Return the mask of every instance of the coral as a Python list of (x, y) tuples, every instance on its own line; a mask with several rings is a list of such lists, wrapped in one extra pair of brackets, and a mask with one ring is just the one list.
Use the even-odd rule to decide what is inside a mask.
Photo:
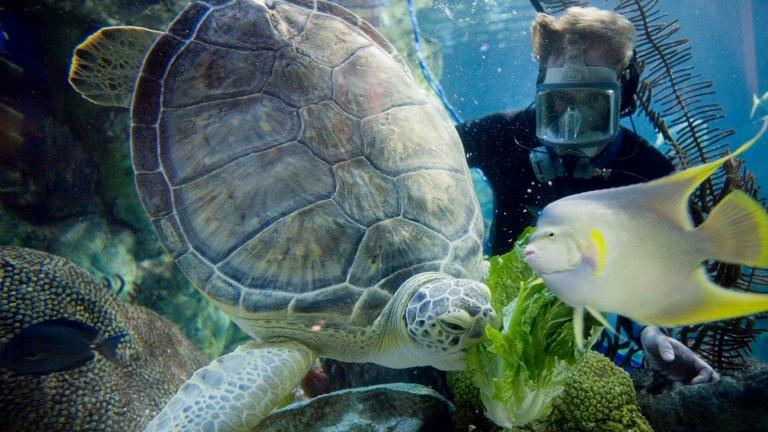
[[(565, 380), (565, 389), (553, 402), (553, 409), (550, 415), (521, 427), (512, 427), (513, 431), (543, 432), (652, 432), (653, 430), (637, 406), (635, 389), (628, 373), (615, 365), (606, 356), (594, 351), (587, 351), (578, 363), (568, 369)], [(448, 382), (454, 394), (455, 411), (452, 418), (454, 429), (458, 431), (477, 430), (488, 431), (501, 430), (484, 417), (484, 410), (477, 387), (472, 384), (472, 374), (468, 371), (448, 373)]]
[(152, 418), (192, 373), (209, 361), (183, 335), (176, 326), (156, 313), (144, 308), (123, 303), (102, 284), (98, 283), (83, 269), (60, 257), (25, 248), (0, 246), (0, 352), (6, 354), (7, 343), (24, 330), (42, 322), (71, 321), (98, 330), (98, 342), (119, 335), (124, 335), (112, 356), (105, 356), (101, 350), (84, 363), (68, 365), (65, 369), (31, 373), (13, 369), (7, 358), (0, 370), (0, 412), (14, 414), (0, 416), (0, 430), (49, 431), (81, 430), (102, 431), (137, 431)]
[(637, 397), (640, 408), (656, 432), (692, 431), (709, 432), (768, 431), (768, 410), (763, 409), (768, 405), (768, 364), (752, 359), (747, 362), (747, 367), (738, 371), (730, 371), (724, 374), (719, 382), (715, 384), (688, 385), (672, 390), (666, 390), (659, 394), (652, 394), (641, 389), (646, 389), (653, 379), (653, 371), (646, 368), (630, 371), (638, 392)]
[(455, 431), (465, 431), (477, 429), (484, 431), (499, 429), (487, 419), (484, 414), (485, 409), (480, 398), (480, 394), (479, 390), (472, 382), (473, 372), (469, 370), (453, 371), (447, 373), (447, 382), (453, 393), (453, 400), (456, 410), (452, 416), (452, 423)]
[(136, 239), (132, 231), (108, 223), (103, 219), (92, 217), (67, 220), (65, 224), (60, 225), (61, 229), (49, 245), (50, 252), (63, 257), (72, 261), (87, 271), (98, 280), (107, 280), (111, 285), (121, 289), (123, 295), (129, 295), (136, 284), (140, 283), (142, 277), (135, 259)]
[(443, 431), (448, 430), (447, 420), (454, 408), (450, 402), (434, 390), (418, 384), (393, 383), (349, 389), (326, 394), (309, 400), (297, 402), (272, 412), (253, 432), (316, 431), (356, 431), (377, 432), (392, 431), (405, 432), (428, 431)]
[(653, 430), (638, 408), (635, 390), (628, 373), (615, 365), (608, 358), (597, 352), (590, 351), (568, 372), (564, 392), (553, 402), (553, 411), (536, 429), (540, 431), (564, 431), (599, 432), (624, 431), (649, 432)]

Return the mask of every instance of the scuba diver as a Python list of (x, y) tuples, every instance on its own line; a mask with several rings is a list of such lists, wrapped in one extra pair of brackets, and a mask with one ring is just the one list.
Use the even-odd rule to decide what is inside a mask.
[[(659, 178), (672, 172), (675, 168), (666, 157), (636, 133), (619, 125), (619, 118), (631, 115), (635, 110), (634, 94), (638, 86), (640, 71), (634, 56), (635, 27), (624, 16), (595, 8), (571, 7), (559, 19), (543, 13), (536, 14), (531, 31), (534, 57), (540, 62), (535, 102), (528, 109), (496, 113), (458, 125), (457, 129), (465, 147), (469, 165), (481, 169), (494, 188), (495, 214), (491, 236), (492, 256), (508, 252), (524, 229), (535, 224), (538, 212), (549, 203), (566, 196), (592, 190), (617, 187)], [(649, 326), (642, 330), (625, 318), (619, 318), (620, 324), (630, 330), (630, 337), (644, 350), (646, 363), (655, 373), (655, 379), (673, 385), (715, 382), (720, 377), (711, 367), (686, 346), (670, 337), (657, 327)]]

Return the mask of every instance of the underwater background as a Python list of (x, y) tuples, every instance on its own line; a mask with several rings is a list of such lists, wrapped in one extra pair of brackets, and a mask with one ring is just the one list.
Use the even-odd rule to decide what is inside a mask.
[[(432, 7), (426, 7), (417, 13), (424, 38), (440, 46), (442, 63), (440, 82), (450, 103), (463, 120), (469, 120), (498, 111), (528, 107), (533, 101), (538, 70), (530, 52), (530, 23), (535, 13), (528, 0), (510, 1), (461, 1), (437, 0)], [(734, 144), (744, 142), (753, 135), (759, 125), (750, 116), (753, 95), (762, 96), (768, 87), (768, 57), (765, 53), (768, 43), (768, 5), (760, 0), (662, 1), (657, 6), (668, 15), (667, 21), (679, 21), (680, 29), (676, 36), (690, 41), (692, 59), (691, 63), (702, 80), (712, 80), (715, 94), (711, 99), (721, 106), (724, 118), (716, 125), (735, 130), (735, 135), (728, 141)], [(763, 191), (768, 185), (768, 177), (760, 174), (768, 172), (768, 152), (757, 149), (744, 156), (750, 168), (757, 176)], [(651, 142), (655, 142), (656, 133), (640, 113), (633, 116), (639, 133)], [(590, 1), (593, 6), (612, 10), (619, 1)], [(623, 119), (624, 125), (631, 128), (628, 119)]]
[[(129, 114), (124, 110), (94, 106), (81, 98), (66, 82), (73, 48), (87, 36), (102, 26), (124, 24), (163, 29), (188, 2), (181, 0), (34, 0), (26, 1), (0, 0), (0, 244), (26, 247), (65, 257), (91, 274), (95, 281), (102, 282), (124, 303), (146, 307), (175, 323), (206, 359), (231, 351), (248, 337), (197, 293), (162, 249), (135, 192), (128, 144)], [(534, 99), (537, 65), (531, 55), (529, 26), (535, 12), (529, 0), (338, 0), (378, 28), (405, 57), (415, 77), (424, 88), (442, 87), (442, 100), (461, 121), (500, 111), (528, 107)], [(668, 14), (667, 21), (679, 20), (678, 38), (688, 39), (691, 52), (690, 64), (703, 81), (712, 81), (712, 93), (705, 97), (720, 106), (723, 117), (706, 126), (735, 131), (724, 140), (731, 150), (754, 135), (759, 127), (758, 118), (768, 114), (768, 106), (758, 107), (755, 119), (749, 117), (755, 94), (758, 98), (768, 91), (768, 2), (761, 0), (660, 0), (657, 8)], [(762, 198), (768, 190), (768, 150), (764, 139), (743, 156), (747, 168), (756, 176)], [(621, 122), (664, 150), (666, 144), (640, 110), (632, 118)], [(493, 217), (492, 191), (480, 172), (474, 172), (477, 191), (489, 222)], [(768, 362), (768, 335), (762, 333), (751, 346), (750, 356)], [(182, 357), (188, 370), (204, 363), (199, 353), (183, 345)], [(181, 336), (172, 331), (147, 337), (149, 350)], [(620, 1), (593, 0), (591, 5), (612, 10)], [(182, 372), (165, 380), (171, 388)], [(756, 328), (768, 328), (766, 320), (759, 320)], [(134, 316), (121, 310), (116, 316)]]

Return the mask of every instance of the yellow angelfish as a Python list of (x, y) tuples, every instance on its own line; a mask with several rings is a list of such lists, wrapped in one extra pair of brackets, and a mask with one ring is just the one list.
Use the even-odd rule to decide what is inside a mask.
[(583, 314), (586, 310), (601, 319), (600, 311), (621, 314), (641, 323), (668, 326), (688, 325), (743, 316), (768, 310), (768, 294), (745, 293), (720, 287), (709, 279), (703, 264), (707, 259), (758, 267), (768, 267), (768, 214), (759, 203), (741, 191), (732, 191), (711, 211), (704, 223), (695, 228), (688, 210), (689, 197), (693, 190), (727, 161), (749, 148), (759, 139), (768, 125), (765, 121), (759, 133), (733, 153), (713, 162), (687, 169), (653, 181), (629, 186), (589, 192), (566, 197), (546, 206), (539, 217), (536, 230), (524, 252), (526, 261), (560, 300), (574, 307), (574, 324), (578, 344), (582, 343)]

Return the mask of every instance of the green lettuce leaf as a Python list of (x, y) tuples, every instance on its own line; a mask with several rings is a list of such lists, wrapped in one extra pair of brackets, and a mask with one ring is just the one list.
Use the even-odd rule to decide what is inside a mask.
[(511, 252), (491, 259), (490, 271), (486, 282), (491, 291), (494, 308), (503, 318), (503, 326), (501, 331), (488, 326), (486, 331), (487, 340), (470, 348), (467, 354), (467, 366), (473, 373), (473, 383), (478, 387), (488, 417), (497, 424), (503, 427), (521, 426), (546, 415), (552, 410), (552, 400), (562, 392), (567, 369), (582, 356), (575, 344), (572, 324), (573, 308), (559, 301), (554, 295), (522, 260), (522, 251), (534, 228), (528, 228), (518, 240)]

